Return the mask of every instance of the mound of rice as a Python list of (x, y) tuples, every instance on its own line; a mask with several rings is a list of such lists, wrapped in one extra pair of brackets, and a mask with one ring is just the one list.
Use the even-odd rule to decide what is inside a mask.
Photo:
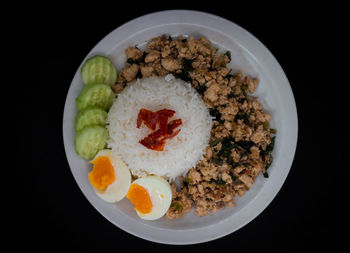
[[(208, 110), (199, 94), (191, 85), (181, 80), (176, 79), (171, 75), (164, 77), (152, 77), (139, 79), (134, 82), (129, 84), (116, 98), (108, 114), (107, 125), (109, 132), (108, 146), (114, 154), (122, 158), (128, 165), (133, 174), (140, 177), (152, 174), (165, 177), (172, 182), (178, 176), (183, 175), (191, 168), (195, 166), (203, 157), (205, 149), (209, 142), (212, 120)], [(162, 109), (171, 109), (177, 112), (169, 121), (181, 118), (182, 122), (180, 133), (172, 139), (167, 140), (163, 151), (152, 151), (138, 142), (152, 132), (144, 124), (139, 128), (136, 127), (137, 117), (141, 108), (156, 111)]]

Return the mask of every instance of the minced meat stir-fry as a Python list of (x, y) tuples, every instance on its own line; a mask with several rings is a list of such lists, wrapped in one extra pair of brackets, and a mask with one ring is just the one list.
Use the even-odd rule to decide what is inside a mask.
[(116, 83), (113, 88), (116, 93), (121, 92), (126, 85), (137, 78), (153, 76), (163, 76), (170, 73), (176, 77), (188, 82), (199, 92), (214, 119), (212, 126), (210, 142), (202, 161), (189, 171), (186, 177), (182, 178), (181, 188), (177, 189), (172, 183), (173, 197), (172, 203), (165, 217), (170, 219), (179, 218), (194, 207), (197, 216), (204, 216), (227, 206), (234, 207), (234, 196), (242, 196), (253, 184), (260, 172), (268, 178), (267, 168), (271, 165), (273, 158), (271, 154), (273, 149), (276, 131), (268, 126), (271, 116), (265, 112), (255, 97), (248, 95), (255, 92), (259, 80), (237, 73), (233, 74), (226, 66), (231, 60), (230, 51), (217, 55), (217, 48), (211, 46), (210, 41), (205, 38), (194, 39), (191, 35), (188, 39), (181, 37), (173, 38), (167, 35), (162, 35), (151, 40), (147, 45), (144, 52), (136, 47), (130, 47), (126, 50), (127, 62), (117, 79)]

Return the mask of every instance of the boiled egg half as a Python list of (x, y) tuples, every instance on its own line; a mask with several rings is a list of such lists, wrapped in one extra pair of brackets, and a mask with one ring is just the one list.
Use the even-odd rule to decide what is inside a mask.
[(131, 202), (135, 206), (134, 210), (135, 209), (139, 217), (146, 220), (155, 220), (161, 218), (166, 213), (170, 206), (172, 199), (172, 192), (170, 184), (164, 179), (158, 176), (150, 176), (137, 179), (132, 183), (128, 192), (126, 196)]
[(124, 162), (119, 158), (113, 155), (113, 154), (110, 150), (104, 149), (106, 150), (100, 150), (93, 160), (89, 162), (93, 164), (93, 168), (88, 175), (88, 178), (96, 193), (100, 198), (107, 202), (113, 203), (117, 202), (124, 198), (128, 192), (131, 184), (131, 175), (129, 170)]

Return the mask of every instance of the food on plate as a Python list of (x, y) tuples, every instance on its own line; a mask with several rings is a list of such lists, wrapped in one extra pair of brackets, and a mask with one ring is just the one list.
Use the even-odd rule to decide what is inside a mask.
[(114, 156), (114, 154), (109, 150), (104, 149), (99, 151), (98, 153), (90, 163), (93, 164), (93, 168), (88, 175), (88, 179), (99, 197), (105, 201), (113, 203), (119, 201), (125, 197), (129, 189), (131, 182), (131, 175), (129, 170), (123, 161), (119, 158)]
[(111, 88), (108, 85), (101, 83), (97, 84), (93, 84), (85, 85), (76, 99), (76, 105), (78, 110), (80, 111), (85, 109), (90, 106), (94, 106), (99, 107), (104, 110), (108, 110), (111, 105), (112, 105), (114, 97), (115, 97), (113, 92)]
[(134, 207), (139, 217), (146, 220), (153, 220), (158, 219), (165, 215), (170, 206), (172, 199), (172, 191), (170, 185), (166, 180), (161, 177), (157, 176), (147, 176), (135, 180), (131, 185), (126, 197), (128, 198), (135, 207)]
[(117, 77), (117, 73), (115, 68), (112, 62), (106, 57), (98, 55), (97, 55), (88, 59), (84, 64), (81, 69), (81, 77), (83, 82), (88, 85), (89, 84), (104, 83), (102, 84), (113, 85), (115, 82)]
[[(188, 170), (196, 165), (203, 157), (205, 149), (209, 142), (212, 120), (208, 110), (197, 91), (189, 84), (181, 80), (174, 78), (172, 75), (164, 77), (151, 77), (139, 79), (127, 85), (123, 91), (119, 93), (109, 111), (106, 126), (109, 132), (108, 145), (116, 155), (121, 157), (126, 163), (134, 176), (141, 177), (149, 175), (155, 175), (160, 176), (172, 181), (177, 177), (186, 174)], [(139, 142), (154, 131), (139, 121), (139, 129), (137, 122), (141, 109), (146, 109), (152, 112), (156, 112), (163, 109), (170, 110), (175, 112), (169, 121), (181, 119), (181, 126), (179, 121), (175, 121), (173, 127), (178, 126), (173, 130), (173, 134), (178, 133), (172, 138), (166, 140), (162, 151), (152, 150)], [(158, 124), (156, 130), (160, 129)], [(177, 133), (180, 128), (182, 130)]]
[[(87, 60), (82, 69), (82, 80), (86, 83), (76, 101), (79, 114), (76, 119), (76, 128), (77, 134), (75, 142), (77, 153), (87, 160), (93, 159), (94, 168), (89, 175), (89, 179), (97, 194), (106, 193), (115, 184), (120, 186), (114, 164), (118, 163), (117, 168), (122, 167), (131, 174), (134, 181), (124, 185), (123, 194), (118, 195), (118, 200), (106, 201), (115, 202), (126, 196), (135, 207), (136, 212), (142, 219), (154, 220), (164, 216), (169, 219), (180, 218), (193, 209), (198, 217), (204, 216), (228, 206), (233, 208), (235, 196), (241, 196), (252, 187), (259, 174), (268, 179), (268, 169), (273, 160), (272, 152), (274, 148), (277, 130), (270, 127), (271, 115), (265, 112), (257, 97), (252, 96), (258, 86), (258, 79), (245, 75), (238, 71), (234, 73), (228, 67), (232, 56), (228, 50), (218, 54), (218, 48), (212, 46), (211, 42), (203, 37), (196, 39), (192, 36), (187, 37), (162, 35), (151, 39), (142, 50), (134, 45), (124, 50), (127, 58), (124, 68), (114, 76), (106, 57), (95, 56), (91, 61)], [(115, 83), (110, 81), (116, 77)]]
[(76, 133), (75, 144), (75, 148), (78, 155), (87, 160), (89, 160), (93, 158), (100, 150), (105, 148), (107, 143), (108, 136), (108, 132), (106, 128), (102, 126), (98, 125), (92, 125), (90, 126), (84, 127), (83, 129), (77, 132)]
[(78, 113), (75, 124), (75, 130), (78, 131), (82, 130), (85, 127), (93, 125), (98, 125), (105, 126), (107, 117), (108, 115), (106, 111), (101, 109), (102, 108), (94, 107), (90, 107), (85, 109)]

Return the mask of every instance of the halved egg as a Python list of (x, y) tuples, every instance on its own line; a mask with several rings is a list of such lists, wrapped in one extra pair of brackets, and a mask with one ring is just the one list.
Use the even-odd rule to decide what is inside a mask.
[(96, 193), (100, 198), (107, 202), (111, 202), (112, 203), (117, 202), (124, 198), (128, 192), (131, 182), (131, 175), (129, 170), (124, 162), (119, 158), (113, 155), (113, 153), (109, 150), (105, 149), (98, 152), (98, 153), (92, 161), (93, 167), (92, 171), (88, 174), (88, 178)]
[(128, 192), (126, 196), (134, 205), (137, 213), (140, 218), (147, 220), (155, 220), (161, 218), (166, 213), (170, 206), (172, 199), (172, 193), (170, 184), (164, 179), (158, 176), (149, 176), (147, 177), (139, 178), (132, 183)]

